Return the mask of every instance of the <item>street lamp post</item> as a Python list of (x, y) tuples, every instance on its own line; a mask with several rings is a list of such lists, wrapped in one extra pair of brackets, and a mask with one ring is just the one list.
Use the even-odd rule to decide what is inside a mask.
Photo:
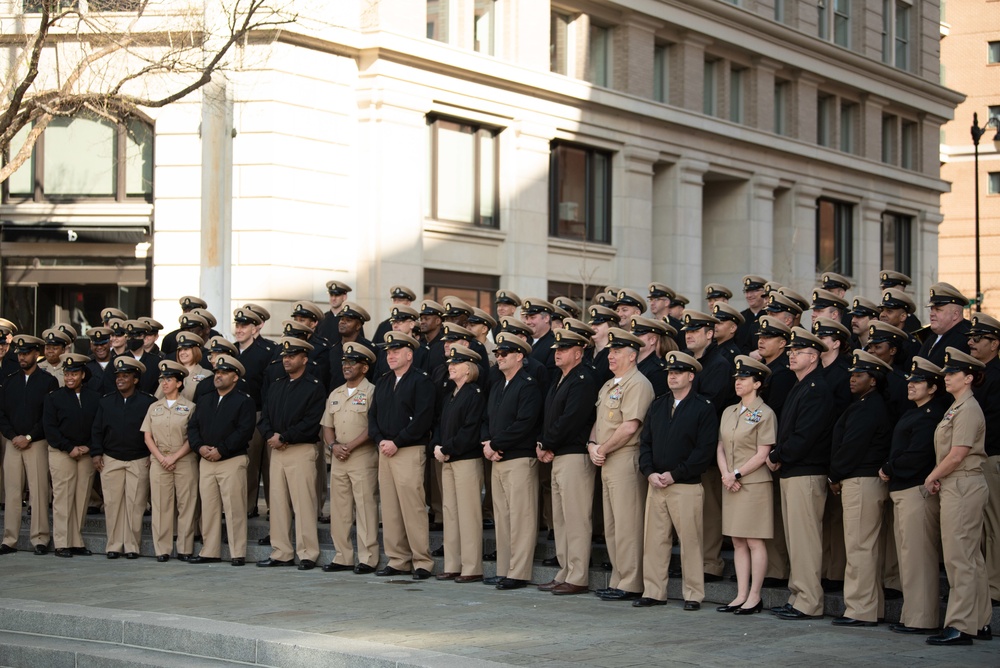
[(976, 280), (975, 311), (980, 312), (983, 299), (981, 288), (980, 249), (980, 217), (979, 194), (979, 144), (980, 140), (990, 126), (997, 127), (997, 132), (993, 139), (996, 150), (1000, 152), (1000, 121), (995, 117), (988, 118), (983, 127), (978, 126), (978, 113), (974, 113), (971, 135), (974, 146), (975, 182), (975, 229), (974, 233), (975, 243), (975, 276)]

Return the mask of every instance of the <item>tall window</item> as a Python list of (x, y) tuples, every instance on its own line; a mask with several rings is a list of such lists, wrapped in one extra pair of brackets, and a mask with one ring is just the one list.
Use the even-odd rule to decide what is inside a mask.
[(587, 80), (596, 85), (609, 87), (611, 76), (612, 30), (608, 27), (591, 23), (589, 28), (587, 70)]
[[(153, 127), (137, 119), (117, 125), (102, 118), (79, 116), (71, 118), (58, 117), (52, 120), (33, 148), (32, 155), (3, 185), (4, 199), (71, 200), (86, 198), (107, 198), (122, 201), (129, 198), (151, 199), (153, 179)], [(27, 126), (11, 142), (10, 153), (3, 158), (8, 161), (19, 152), (31, 128)]]
[(848, 102), (842, 102), (840, 106), (840, 133), (839, 142), (841, 151), (849, 153), (855, 152), (857, 143), (856, 140), (857, 127), (859, 122), (859, 104)]
[(882, 217), (881, 232), (881, 268), (898, 271), (907, 275), (911, 275), (911, 238), (913, 217), (889, 212), (885, 212)]
[(789, 121), (789, 98), (790, 84), (786, 81), (776, 81), (774, 89), (774, 133), (781, 135), (786, 135), (790, 132)]
[(775, 0), (774, 5), (774, 20), (778, 22), (784, 23), (786, 19), (786, 13), (785, 0)]
[(833, 136), (834, 110), (835, 97), (828, 95), (819, 95), (817, 103), (817, 143), (821, 146), (832, 146)]
[(611, 243), (610, 211), (611, 193), (611, 154), (591, 148), (553, 142), (550, 158), (550, 235), (554, 237), (601, 243)]
[(883, 0), (882, 58), (883, 62), (901, 69), (910, 69), (910, 36), (912, 15), (910, 2), (906, 0)]
[(816, 231), (816, 272), (832, 271), (847, 276), (853, 276), (853, 267), (852, 247), (853, 239), (853, 204), (827, 199), (818, 199), (817, 204)]
[(449, 42), (449, 10), (450, 0), (426, 0), (426, 37), (433, 40), (445, 42)]
[(461, 121), (432, 117), (429, 121), (430, 152), (429, 188), (427, 218), (492, 227), (498, 227), (497, 165), (497, 130)]
[(745, 69), (739, 69), (733, 68), (730, 73), (729, 110), (729, 120), (738, 123), (744, 123), (744, 105)]
[(900, 166), (905, 169), (914, 170), (918, 169), (918, 147), (919, 143), (918, 130), (918, 123), (910, 121), (905, 121), (901, 123), (900, 134)]
[(659, 44), (654, 47), (653, 72), (653, 96), (656, 101), (663, 102), (669, 102), (670, 50), (670, 46), (666, 44)]
[(895, 164), (897, 153), (897, 132), (898, 118), (893, 115), (882, 115), (882, 162), (889, 164)]
[(496, 0), (475, 0), (474, 13), (475, 18), (474, 25), (474, 48), (477, 52), (489, 55), (496, 55), (496, 35), (497, 13)]
[(704, 64), (703, 83), (703, 112), (707, 115), (713, 116), (717, 115), (717, 105), (716, 74), (718, 66), (718, 61), (708, 61), (706, 60)]
[(821, 39), (830, 40), (843, 47), (850, 47), (850, 0), (818, 0), (818, 19), (819, 35)]
[(569, 44), (571, 16), (553, 11), (550, 15), (550, 71), (556, 73), (564, 75), (569, 75)]

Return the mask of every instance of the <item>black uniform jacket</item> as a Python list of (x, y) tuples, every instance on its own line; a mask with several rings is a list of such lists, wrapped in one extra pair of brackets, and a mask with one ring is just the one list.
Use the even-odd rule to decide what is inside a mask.
[(775, 413), (776, 418), (780, 419), (784, 405), (791, 390), (797, 382), (797, 376), (789, 369), (787, 353), (783, 353), (767, 364), (772, 373), (761, 389), (761, 396), (765, 402)]
[(540, 440), (542, 448), (558, 455), (587, 453), (587, 441), (596, 417), (595, 406), (599, 389), (596, 385), (592, 375), (580, 364), (552, 383), (545, 398), (545, 404), (543, 430)]
[(923, 484), (936, 465), (936, 453), (934, 445), (934, 432), (950, 405), (950, 397), (940, 396), (919, 407), (915, 407), (904, 414), (897, 423), (892, 435), (891, 446), (887, 461), (883, 463), (882, 470), (889, 478), (889, 492), (905, 490)]
[(853, 399), (850, 388), (850, 358), (842, 355), (837, 358), (829, 366), (823, 367), (824, 378), (833, 396), (833, 408), (835, 419), (843, 414)]
[(32, 440), (40, 440), (45, 438), (42, 420), (45, 400), (48, 395), (59, 387), (57, 379), (45, 371), (36, 367), (32, 374), (25, 379), (24, 371), (19, 370), (7, 376), (0, 387), (0, 434), (10, 440), (19, 435), (31, 436)]
[(68, 453), (76, 446), (90, 446), (92, 437), (92, 428), (97, 413), (100, 396), (93, 390), (83, 386), (79, 395), (74, 391), (63, 387), (52, 392), (45, 399), (43, 421), (45, 437), (51, 447)]
[(988, 457), (1000, 455), (1000, 358), (993, 358), (986, 366), (984, 383), (980, 386), (973, 386), (974, 395), (983, 410), (986, 422), (986, 434), (985, 449)]
[(951, 346), (965, 353), (969, 353), (968, 340), (968, 334), (971, 324), (968, 320), (963, 319), (946, 332), (936, 344), (937, 335), (932, 332), (928, 332), (928, 336), (920, 348), (919, 356), (923, 357), (940, 367), (944, 366), (944, 356), (947, 347)]
[(197, 401), (195, 410), (188, 422), (188, 441), (191, 449), (197, 453), (199, 448), (206, 445), (216, 448), (223, 460), (247, 453), (249, 441), (253, 435), (256, 419), (256, 408), (251, 397), (237, 388), (233, 389), (220, 399), (217, 390), (205, 395)]
[(536, 341), (532, 343), (532, 350), (529, 356), (541, 363), (546, 368), (546, 385), (550, 385), (556, 381), (561, 375), (561, 371), (557, 366), (555, 362), (555, 351), (552, 347), (555, 342), (555, 336), (551, 328), (548, 332)]
[(793, 386), (786, 400), (782, 414), (778, 421), (777, 443), (769, 455), (770, 461), (782, 464), (779, 475), (783, 478), (811, 475), (827, 475), (829, 464), (831, 437), (831, 428), (834, 416), (832, 409), (833, 399), (832, 394), (824, 379), (823, 370), (818, 367)]
[(501, 454), (504, 460), (537, 456), (535, 451), (539, 420), (542, 407), (542, 397), (538, 382), (521, 367), (509, 382), (502, 376), (490, 390), (486, 414), (481, 427), (481, 441), (491, 441), (491, 448)]
[(397, 448), (428, 444), (434, 423), (435, 389), (427, 372), (411, 366), (397, 382), (395, 374), (391, 372), (379, 378), (376, 384), (373, 402), (369, 409), (369, 435), (377, 446), (382, 440), (391, 440)]
[(692, 391), (675, 407), (672, 393), (653, 401), (645, 418), (640, 438), (639, 469), (645, 478), (654, 473), (670, 472), (676, 484), (696, 484), (701, 482), (701, 476), (715, 460), (719, 431), (719, 420), (714, 406), (708, 398)]
[(449, 457), (449, 461), (471, 460), (482, 457), (482, 448), (480, 438), (481, 423), (486, 404), (486, 396), (475, 383), (465, 383), (455, 394), (453, 388), (443, 397), (439, 422), (431, 441), (432, 445), (440, 445), (443, 453)]
[(659, 397), (669, 393), (666, 363), (654, 353), (645, 358), (637, 364), (637, 368), (650, 382), (653, 388), (655, 397)]
[(254, 340), (247, 348), (239, 352), (238, 359), (247, 371), (241, 378), (243, 384), (241, 388), (249, 395), (254, 402), (256, 412), (261, 409), (262, 403), (262, 395), (265, 373), (272, 357), (272, 353), (260, 338)]
[(275, 434), (280, 434), (282, 442), (292, 444), (304, 443), (308, 444), (317, 443), (327, 394), (321, 383), (307, 372), (295, 380), (290, 379), (287, 375), (275, 381), (266, 394), (258, 425), (265, 442)]
[(609, 353), (609, 349), (607, 346), (600, 351), (594, 354), (593, 359), (592, 366), (594, 370), (594, 380), (598, 387), (603, 387), (604, 383), (613, 378), (614, 376), (609, 367), (609, 362), (608, 357)]
[(730, 365), (720, 351), (717, 345), (713, 342), (706, 349), (699, 361), (702, 366), (702, 371), (696, 374), (692, 391), (709, 399), (715, 408), (717, 415), (721, 416), (722, 412), (735, 402), (734, 367)]
[(856, 477), (875, 477), (889, 452), (892, 434), (892, 427), (885, 399), (881, 393), (876, 390), (854, 400), (836, 421), (833, 427), (829, 479), (834, 482)]
[(137, 390), (127, 400), (117, 391), (104, 395), (99, 402), (99, 407), (93, 424), (90, 456), (107, 455), (120, 461), (133, 461), (150, 455), (140, 428), (151, 405), (156, 402), (155, 396)]

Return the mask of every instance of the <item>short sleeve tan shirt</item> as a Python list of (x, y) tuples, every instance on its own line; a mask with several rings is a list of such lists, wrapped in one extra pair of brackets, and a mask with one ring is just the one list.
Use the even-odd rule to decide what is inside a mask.
[[(720, 427), (720, 438), (729, 471), (737, 469), (746, 464), (756, 453), (759, 446), (774, 445), (776, 441), (776, 418), (774, 413), (759, 396), (741, 413), (741, 404), (732, 405), (723, 412)], [(742, 476), (740, 483), (744, 484), (771, 481), (771, 475), (767, 466), (761, 466), (750, 474)]]
[(980, 472), (986, 460), (985, 447), (985, 418), (979, 403), (969, 392), (964, 398), (953, 403), (935, 430), (934, 439), (937, 464), (944, 459), (953, 446), (966, 446), (972, 449), (957, 467), (955, 471)]
[(139, 431), (151, 434), (154, 441), (162, 454), (170, 454), (179, 450), (187, 439), (187, 430), (188, 422), (195, 409), (194, 404), (180, 395), (172, 407), (168, 407), (166, 399), (160, 399), (150, 406)]
[[(608, 380), (600, 390), (596, 406), (597, 416), (595, 426), (596, 440), (600, 443), (607, 441), (622, 423), (632, 420), (643, 422), (650, 406), (655, 397), (654, 391), (650, 382), (637, 368), (634, 368), (616, 384), (614, 379)], [(637, 431), (622, 447), (637, 446), (640, 438), (641, 430)]]
[(326, 408), (321, 421), (321, 426), (334, 428), (337, 443), (349, 443), (368, 430), (368, 411), (374, 396), (374, 385), (364, 378), (352, 395), (348, 396), (347, 385), (342, 385), (331, 392), (328, 398)]

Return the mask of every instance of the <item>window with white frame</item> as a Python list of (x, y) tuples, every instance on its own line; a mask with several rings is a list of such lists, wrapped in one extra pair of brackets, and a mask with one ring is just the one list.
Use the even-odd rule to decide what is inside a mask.
[(669, 102), (670, 88), (670, 50), (671, 48), (669, 44), (658, 44), (654, 47), (653, 68), (653, 97), (656, 101), (663, 102)]
[(819, 37), (844, 47), (850, 47), (851, 18), (851, 0), (817, 0)]
[(918, 169), (919, 126), (917, 122), (913, 121), (902, 121), (900, 129), (900, 166), (905, 169), (912, 170)]
[(882, 162), (889, 164), (896, 164), (897, 151), (898, 117), (888, 114), (883, 114), (882, 119), (882, 146), (881, 156)]
[(1000, 41), (990, 41), (988, 44), (988, 64), (996, 64), (1000, 63)]
[(790, 131), (789, 120), (789, 101), (791, 86), (790, 82), (786, 81), (776, 80), (774, 87), (774, 133), (781, 135), (788, 135)]
[(703, 79), (703, 113), (710, 116), (717, 116), (717, 77), (718, 61), (712, 60), (706, 60), (704, 64)]
[(833, 140), (833, 127), (835, 111), (834, 106), (836, 99), (831, 95), (825, 95), (821, 94), (818, 98), (817, 103), (817, 136), (816, 141), (820, 146), (831, 147)]
[(883, 62), (901, 69), (907, 70), (911, 69), (911, 53), (910, 40), (912, 16), (912, 2), (908, 0), (883, 0), (882, 57)]
[(839, 138), (840, 150), (847, 153), (852, 153), (856, 152), (857, 146), (857, 141), (856, 136), (859, 123), (859, 104), (847, 101), (842, 101), (840, 107), (840, 134)]
[(1000, 194), (1000, 172), (989, 172), (988, 174), (987, 195), (996, 195)]
[(572, 22), (572, 16), (554, 11), (550, 15), (550, 72), (569, 76), (570, 48), (570, 39), (571, 35), (570, 26)]
[(745, 101), (746, 70), (743, 68), (734, 68), (730, 69), (729, 94), (729, 120), (736, 123), (743, 123), (745, 120)]
[(497, 17), (498, 12), (497, 0), (475, 0), (474, 11), (474, 51), (488, 55), (496, 55)]
[(465, 121), (434, 117), (428, 117), (430, 164), (426, 216), (430, 219), (471, 224), (486, 227), (498, 227), (498, 172), (497, 129)]
[(596, 85), (608, 87), (611, 83), (612, 31), (610, 27), (591, 22), (589, 28), (587, 62), (587, 80)]

